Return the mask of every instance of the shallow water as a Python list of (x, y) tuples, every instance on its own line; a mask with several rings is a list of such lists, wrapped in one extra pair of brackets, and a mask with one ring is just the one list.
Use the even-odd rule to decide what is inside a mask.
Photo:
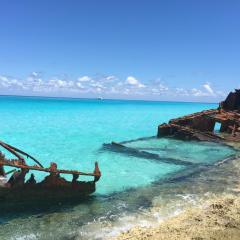
[[(97, 184), (97, 192), (87, 200), (74, 206), (63, 206), (44, 211), (5, 215), (0, 217), (1, 222), (0, 229), (0, 239), (69, 239), (96, 238), (107, 233), (111, 234), (128, 225), (136, 223), (137, 219), (147, 224), (154, 218), (151, 214), (145, 212), (150, 206), (161, 205), (169, 215), (177, 211), (177, 201), (191, 195), (191, 189), (197, 190), (200, 183), (205, 189), (209, 188), (207, 177), (201, 177), (201, 173), (206, 173), (215, 168), (220, 169), (214, 163), (236, 153), (231, 148), (211, 143), (186, 142), (168, 139), (160, 139), (152, 138), (147, 140), (124, 143), (129, 147), (159, 155), (160, 159), (143, 158), (127, 152), (123, 153), (103, 148), (101, 144), (113, 141), (125, 141), (141, 137), (156, 135), (158, 123), (166, 122), (171, 118), (193, 112), (216, 107), (216, 104), (189, 103), (161, 102), (129, 101), (61, 99), (18, 97), (0, 97), (0, 104), (1, 116), (0, 120), (1, 130), (1, 139), (24, 150), (38, 159), (47, 167), (51, 161), (56, 161), (59, 168), (76, 169), (83, 171), (93, 171), (94, 161), (98, 160), (103, 176)], [(183, 164), (174, 164), (170, 161), (165, 160), (170, 158), (190, 162), (192, 166), (187, 166)], [(208, 191), (218, 192), (219, 187), (215, 187)], [(42, 178), (42, 174), (36, 174), (38, 181)], [(195, 196), (202, 196), (203, 192), (199, 191)], [(200, 178), (200, 182), (194, 182), (196, 178)], [(195, 186), (189, 185), (190, 179)], [(171, 201), (171, 207), (167, 207)]]
[(199, 163), (203, 163), (210, 164), (215, 162), (226, 158), (235, 153), (233, 149), (219, 144), (207, 142), (188, 141), (184, 141), (167, 138), (152, 138), (144, 140), (138, 140), (124, 143), (124, 146), (130, 147), (141, 151), (145, 151), (150, 153), (157, 154), (161, 157), (171, 158), (185, 161), (190, 162), (195, 164)]

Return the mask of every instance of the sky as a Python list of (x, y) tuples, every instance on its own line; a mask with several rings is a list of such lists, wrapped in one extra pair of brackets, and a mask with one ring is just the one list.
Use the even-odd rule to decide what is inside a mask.
[(90, 98), (101, 97), (107, 98), (185, 101), (217, 102), (225, 97), (230, 91), (240, 87), (240, 1), (228, 0), (203, 0), (199, 1), (189, 0), (120, 0), (43, 0), (39, 1), (25, 0), (0, 0), (0, 95), (16, 95), (76, 97)]

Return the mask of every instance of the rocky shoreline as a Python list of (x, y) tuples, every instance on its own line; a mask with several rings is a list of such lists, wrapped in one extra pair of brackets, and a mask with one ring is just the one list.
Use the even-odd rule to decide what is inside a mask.
[(208, 201), (203, 204), (199, 207), (190, 208), (176, 216), (172, 217), (161, 223), (156, 227), (145, 228), (143, 227), (136, 227), (122, 233), (114, 239), (117, 240), (147, 240), (145, 239), (154, 240), (182, 240), (180, 239), (189, 240), (206, 240), (208, 239), (225, 240), (229, 239), (234, 240), (240, 240), (240, 187), (235, 189), (236, 195), (225, 195), (216, 199)]

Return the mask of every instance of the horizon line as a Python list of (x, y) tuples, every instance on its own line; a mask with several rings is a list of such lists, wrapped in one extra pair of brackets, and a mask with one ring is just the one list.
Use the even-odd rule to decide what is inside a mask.
[[(220, 102), (210, 102), (192, 101), (187, 101), (179, 100), (181, 101), (173, 100), (157, 100), (139, 99), (130, 99), (112, 98), (93, 97), (86, 98), (82, 97), (70, 97), (62, 96), (64, 97), (58, 96), (51, 96), (33, 95), (22, 95), (0, 94), (0, 97), (23, 97), (32, 98), (30, 97), (37, 98), (42, 98), (61, 99), (67, 99), (86, 100), (97, 100), (102, 101), (106, 100), (125, 101), (133, 101), (152, 102), (170, 102), (189, 103), (193, 103), (212, 104), (217, 104)], [(102, 99), (99, 99), (100, 98)]]

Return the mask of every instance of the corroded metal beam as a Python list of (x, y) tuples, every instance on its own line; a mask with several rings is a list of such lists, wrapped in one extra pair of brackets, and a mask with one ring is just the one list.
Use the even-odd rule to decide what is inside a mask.
[(31, 170), (35, 170), (45, 172), (59, 174), (61, 173), (64, 174), (78, 175), (89, 176), (99, 177), (101, 176), (101, 172), (99, 171), (97, 161), (95, 164), (95, 169), (93, 173), (86, 173), (74, 170), (63, 170), (59, 169), (45, 168), (37, 166), (30, 166), (23, 164), (18, 160), (14, 160), (14, 159), (12, 160), (2, 160), (0, 161), (0, 165), (4, 166), (8, 166), (18, 168)]
[[(49, 168), (44, 168), (42, 164), (36, 159), (30, 155), (23, 151), (4, 142), (0, 141), (0, 145), (15, 156), (18, 158), (16, 159), (9, 160), (2, 158), (0, 160), (0, 166), (7, 166), (24, 169), (40, 171), (52, 173), (61, 174), (69, 174), (76, 175), (89, 176), (93, 176), (97, 178), (98, 180), (101, 176), (101, 173), (99, 169), (98, 164), (99, 163), (95, 162), (95, 168), (93, 173), (86, 173), (74, 170), (65, 170), (57, 169), (57, 165), (53, 162)], [(19, 155), (21, 154), (27, 156), (27, 157), (32, 159), (37, 165), (32, 166), (27, 164), (23, 156)]]
[[(9, 151), (10, 151), (10, 148), (12, 152), (11, 153), (12, 153), (16, 156), (17, 156), (16, 153), (17, 152), (21, 154), (26, 156), (31, 159), (35, 162), (41, 167), (43, 167), (43, 166), (37, 159), (25, 152), (15, 147), (1, 141), (0, 140), (0, 145)], [(15, 151), (15, 155), (13, 152), (13, 151)], [(9, 148), (6, 148), (7, 147)]]
[(13, 149), (9, 146), (7, 146), (9, 145), (1, 141), (0, 142), (0, 146), (1, 146), (17, 157), (19, 161), (20, 160), (24, 165), (26, 163), (24, 158)]

